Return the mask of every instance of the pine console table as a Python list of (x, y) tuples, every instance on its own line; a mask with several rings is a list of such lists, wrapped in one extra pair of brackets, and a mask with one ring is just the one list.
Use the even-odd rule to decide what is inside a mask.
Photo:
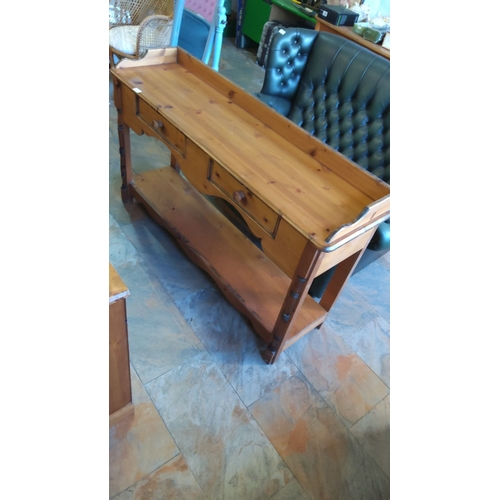
[[(275, 363), (282, 351), (313, 329), (321, 326), (378, 225), (389, 216), (390, 202), (389, 186), (330, 148), (180, 48), (151, 51), (140, 61), (124, 60), (111, 70), (114, 83), (114, 96), (118, 114), (118, 130), (120, 145), (123, 203), (134, 200), (144, 205), (153, 218), (176, 238), (188, 256), (211, 276), (232, 305), (249, 318), (257, 334), (263, 338), (267, 346), (261, 355), (268, 364)], [(162, 141), (171, 150), (171, 165), (139, 174), (133, 173), (131, 161), (130, 128), (139, 135), (146, 134)], [(207, 195), (224, 199), (239, 212), (251, 231), (260, 241), (260, 249), (207, 200)], [(334, 276), (321, 300), (317, 302), (307, 293), (314, 277), (337, 265)]]

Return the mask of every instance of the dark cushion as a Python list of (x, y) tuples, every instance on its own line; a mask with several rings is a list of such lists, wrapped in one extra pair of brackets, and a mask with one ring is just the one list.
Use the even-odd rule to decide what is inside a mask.
[(291, 108), (292, 103), (289, 99), (277, 96), (259, 93), (254, 94), (262, 101), (272, 108), (279, 112), (281, 115), (287, 116)]
[(390, 220), (388, 219), (387, 221), (383, 222), (379, 225), (372, 238), (368, 246), (369, 249), (377, 251), (390, 249)]
[(291, 101), (295, 98), (299, 83), (318, 34), (319, 33), (313, 30), (294, 28), (285, 28), (275, 35), (269, 49), (268, 60), (262, 89), (260, 94), (277, 97)]
[(323, 32), (319, 32), (309, 57), (290, 110), (288, 118), (334, 149), (388, 183), (390, 179), (390, 62), (359, 45), (337, 36)]
[(179, 35), (178, 45), (198, 59), (202, 58), (210, 29), (210, 23), (204, 19), (204, 18), (188, 9), (184, 9), (183, 12)]
[(275, 35), (271, 45), (262, 90), (256, 96), (319, 139), (386, 182), (390, 184), (390, 61), (355, 43), (336, 35), (303, 28), (285, 28)]

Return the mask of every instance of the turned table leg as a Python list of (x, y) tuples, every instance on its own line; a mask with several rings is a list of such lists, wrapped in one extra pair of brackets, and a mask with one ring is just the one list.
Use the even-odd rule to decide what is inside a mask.
[[(266, 363), (272, 364), (276, 361), (288, 342), (291, 338), (292, 326), (295, 318), (295, 314), (302, 306), (313, 280), (316, 276), (321, 263), (325, 254), (310, 242), (306, 246), (301, 256), (293, 278), (272, 332), (272, 339), (262, 356)], [(321, 307), (327, 312), (329, 312), (355, 268), (376, 228), (372, 228), (363, 239), (352, 242), (352, 253), (342, 261), (337, 263), (335, 271), (320, 302)], [(318, 329), (322, 325), (317, 325)]]
[(132, 197), (130, 191), (129, 186), (132, 180), (132, 164), (131, 157), (130, 134), (130, 129), (124, 122), (122, 108), (122, 101), (121, 84), (114, 79), (114, 94), (115, 104), (117, 111), (118, 138), (119, 142), (120, 165), (121, 179), (122, 177), (121, 194), (123, 203), (128, 203), (132, 201)]
[(301, 308), (319, 266), (321, 262), (322, 252), (309, 242), (306, 246), (300, 260), (284, 301), (273, 330), (273, 336), (271, 341), (262, 355), (263, 358), (267, 364), (272, 364), (276, 361), (283, 350), (292, 328), (293, 323), (295, 319), (295, 313)]

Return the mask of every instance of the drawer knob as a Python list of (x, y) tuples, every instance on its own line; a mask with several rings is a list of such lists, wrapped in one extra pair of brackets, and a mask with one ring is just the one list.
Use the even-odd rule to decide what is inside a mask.
[(244, 201), (245, 201), (246, 197), (244, 192), (242, 191), (234, 191), (233, 195), (233, 199), (237, 202), (240, 203)]
[(162, 128), (163, 126), (163, 124), (161, 120), (153, 120), (153, 127), (157, 130)]

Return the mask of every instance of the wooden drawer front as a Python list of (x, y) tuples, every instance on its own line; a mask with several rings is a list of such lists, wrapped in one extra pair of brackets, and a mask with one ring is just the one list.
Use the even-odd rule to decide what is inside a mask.
[(235, 204), (241, 208), (272, 236), (274, 236), (277, 228), (279, 217), (275, 212), (224, 169), (221, 165), (213, 160), (210, 175), (210, 180), (216, 186)]
[(155, 110), (150, 106), (141, 100), (139, 104), (139, 114), (142, 119), (163, 139), (183, 156), (185, 156), (186, 144), (186, 137), (180, 131), (167, 121)]

